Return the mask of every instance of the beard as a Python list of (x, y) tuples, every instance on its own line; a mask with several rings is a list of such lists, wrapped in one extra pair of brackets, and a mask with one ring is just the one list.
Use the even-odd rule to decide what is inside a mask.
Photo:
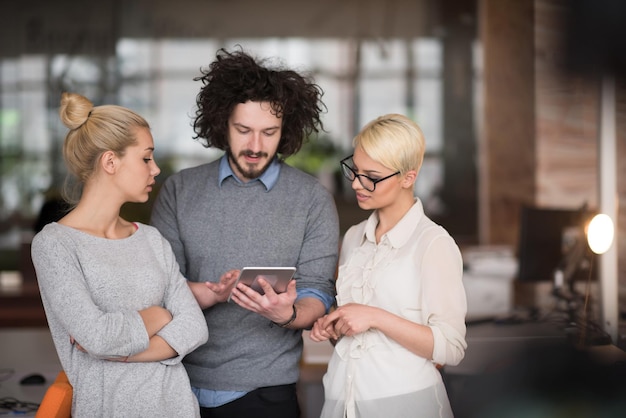
[(241, 151), (238, 157), (251, 156), (265, 158), (267, 158), (266, 162), (263, 166), (260, 167), (256, 164), (252, 165), (246, 164), (245, 167), (239, 163), (238, 158), (235, 158), (230, 148), (226, 150), (226, 152), (228, 159), (235, 167), (238, 172), (247, 180), (252, 180), (257, 178), (263, 174), (267, 169), (271, 163), (274, 158), (275, 154), (268, 158), (270, 156), (264, 152), (255, 153), (251, 151), (247, 150)]

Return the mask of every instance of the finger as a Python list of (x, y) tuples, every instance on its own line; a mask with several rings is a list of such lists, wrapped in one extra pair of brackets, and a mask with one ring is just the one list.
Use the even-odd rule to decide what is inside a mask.
[(248, 303), (241, 298), (240, 293), (237, 289), (234, 289), (232, 294), (231, 295), (231, 301), (235, 302), (236, 304), (245, 309), (249, 310)]
[(293, 279), (288, 283), (286, 290), (287, 295), (290, 295), (290, 297), (296, 297), (297, 293), (296, 286), (296, 281), (297, 280)]
[(262, 310), (260, 306), (252, 301), (244, 295), (242, 299), (241, 295), (237, 296), (233, 294), (232, 298), (230, 299), (239, 306), (251, 312), (257, 313), (258, 314), (262, 314)]
[(336, 338), (336, 334), (333, 326), (329, 326), (325, 327), (320, 327), (319, 333), (328, 339), (329, 338)]
[(231, 299), (235, 301), (240, 305), (244, 302), (244, 298), (248, 299), (245, 295), (244, 290), (240, 290), (239, 287), (235, 287), (237, 288), (233, 288), (231, 295)]
[(341, 335), (345, 334), (345, 333), (342, 328), (344, 327), (344, 325), (343, 321), (339, 320), (335, 322), (335, 323), (333, 326), (334, 332), (339, 335)]
[(276, 298), (277, 294), (273, 287), (263, 276), (259, 276), (257, 280), (257, 282), (263, 291), (265, 297), (267, 297), (271, 302), (275, 301), (275, 296)]
[(329, 338), (338, 338), (338, 334), (336, 330), (335, 329), (335, 325), (331, 323), (331, 324), (324, 327), (320, 327), (321, 329), (321, 333)]
[(228, 291), (228, 289), (232, 287), (233, 283), (223, 282), (213, 283), (215, 282), (205, 282), (204, 284), (206, 288), (215, 293), (221, 293), (227, 291)]
[(320, 327), (315, 327), (311, 330), (310, 334), (310, 338), (315, 341), (318, 342), (327, 340), (327, 334), (324, 329), (318, 328)]
[(235, 301), (238, 305), (248, 310), (256, 311), (258, 304), (253, 298), (256, 297), (260, 297), (260, 295), (254, 290), (245, 285), (240, 285), (244, 288), (242, 290), (239, 286), (233, 289), (231, 299)]
[(334, 311), (322, 318), (323, 320), (321, 324), (320, 324), (322, 328), (329, 328), (329, 327), (334, 325), (334, 324), (338, 319), (338, 315), (337, 311)]
[(316, 340), (319, 333), (319, 332), (318, 328), (314, 325), (310, 332), (309, 333), (309, 338), (313, 340)]
[[(222, 274), (217, 282), (213, 283), (220, 284), (226, 284), (234, 282), (237, 279), (238, 275), (238, 270), (231, 270)], [(204, 283), (208, 283), (211, 281), (207, 281)]]
[(338, 334), (334, 327), (335, 326), (331, 326), (325, 329), (325, 331), (330, 339), (331, 338), (335, 339), (339, 338), (340, 334)]
[(250, 300), (254, 300), (254, 297), (260, 296), (259, 293), (247, 285), (242, 283), (239, 283), (233, 291), (233, 292), (237, 294), (240, 299), (246, 298)]
[(205, 287), (212, 291), (217, 291), (222, 287), (224, 287), (221, 284), (217, 283), (210, 282), (206, 281), (208, 282), (204, 282)]

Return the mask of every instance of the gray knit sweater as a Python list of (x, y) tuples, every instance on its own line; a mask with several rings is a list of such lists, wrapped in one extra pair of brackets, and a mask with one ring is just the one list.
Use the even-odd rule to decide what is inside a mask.
[[(138, 230), (129, 238), (113, 240), (93, 236), (63, 225), (52, 222), (33, 238), (32, 253), (44, 307), (54, 343), (62, 365), (74, 389), (72, 417), (198, 417), (199, 413), (197, 401), (190, 388), (189, 380), (181, 361), (183, 356), (207, 340), (208, 334), (202, 313), (180, 272), (168, 242), (151, 226), (138, 224)], [(176, 350), (179, 356), (162, 362), (138, 363), (111, 362), (103, 359), (141, 352), (148, 347), (148, 336), (138, 311), (153, 305), (163, 306), (172, 313), (174, 319), (158, 333)], [(80, 351), (69, 342), (72, 335), (89, 354)]]
[[(338, 248), (338, 217), (332, 196), (315, 178), (282, 163), (279, 179), (269, 192), (259, 180), (243, 184), (230, 177), (218, 185), (218, 161), (181, 171), (169, 177), (162, 188), (153, 209), (151, 221), (171, 243), (183, 273), (191, 281), (217, 281), (225, 271), (250, 266), (296, 266), (297, 289), (315, 289), (334, 297), (334, 277)], [(272, 326), (269, 320), (231, 302), (218, 304), (204, 311), (211, 339), (184, 359), (193, 387), (225, 391), (247, 391), (260, 387), (293, 383), (297, 381), (302, 347), (301, 331)]]

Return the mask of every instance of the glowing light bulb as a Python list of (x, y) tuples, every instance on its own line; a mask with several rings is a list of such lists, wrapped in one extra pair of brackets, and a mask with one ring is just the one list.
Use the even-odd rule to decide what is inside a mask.
[(592, 251), (597, 254), (603, 254), (611, 247), (614, 236), (614, 227), (611, 218), (605, 214), (599, 214), (594, 216), (587, 228), (587, 240)]

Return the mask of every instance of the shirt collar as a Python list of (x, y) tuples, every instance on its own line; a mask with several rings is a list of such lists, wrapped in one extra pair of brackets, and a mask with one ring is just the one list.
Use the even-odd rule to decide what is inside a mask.
[[(261, 176), (248, 182), (249, 183), (256, 181), (260, 181), (265, 187), (268, 192), (274, 187), (278, 180), (281, 165), (278, 159), (275, 156), (269, 166)], [(228, 162), (228, 157), (226, 153), (220, 158), (219, 169), (218, 183), (220, 187), (225, 179), (232, 176), (234, 180), (241, 184), (245, 184), (234, 173)]]
[[(395, 226), (385, 234), (391, 245), (396, 248), (400, 248), (409, 240), (422, 217), (424, 216), (423, 207), (420, 200), (417, 197), (414, 204)], [(372, 242), (376, 243), (375, 235), (376, 227), (378, 223), (378, 211), (374, 211), (368, 219), (364, 231), (363, 241), (366, 239)]]

